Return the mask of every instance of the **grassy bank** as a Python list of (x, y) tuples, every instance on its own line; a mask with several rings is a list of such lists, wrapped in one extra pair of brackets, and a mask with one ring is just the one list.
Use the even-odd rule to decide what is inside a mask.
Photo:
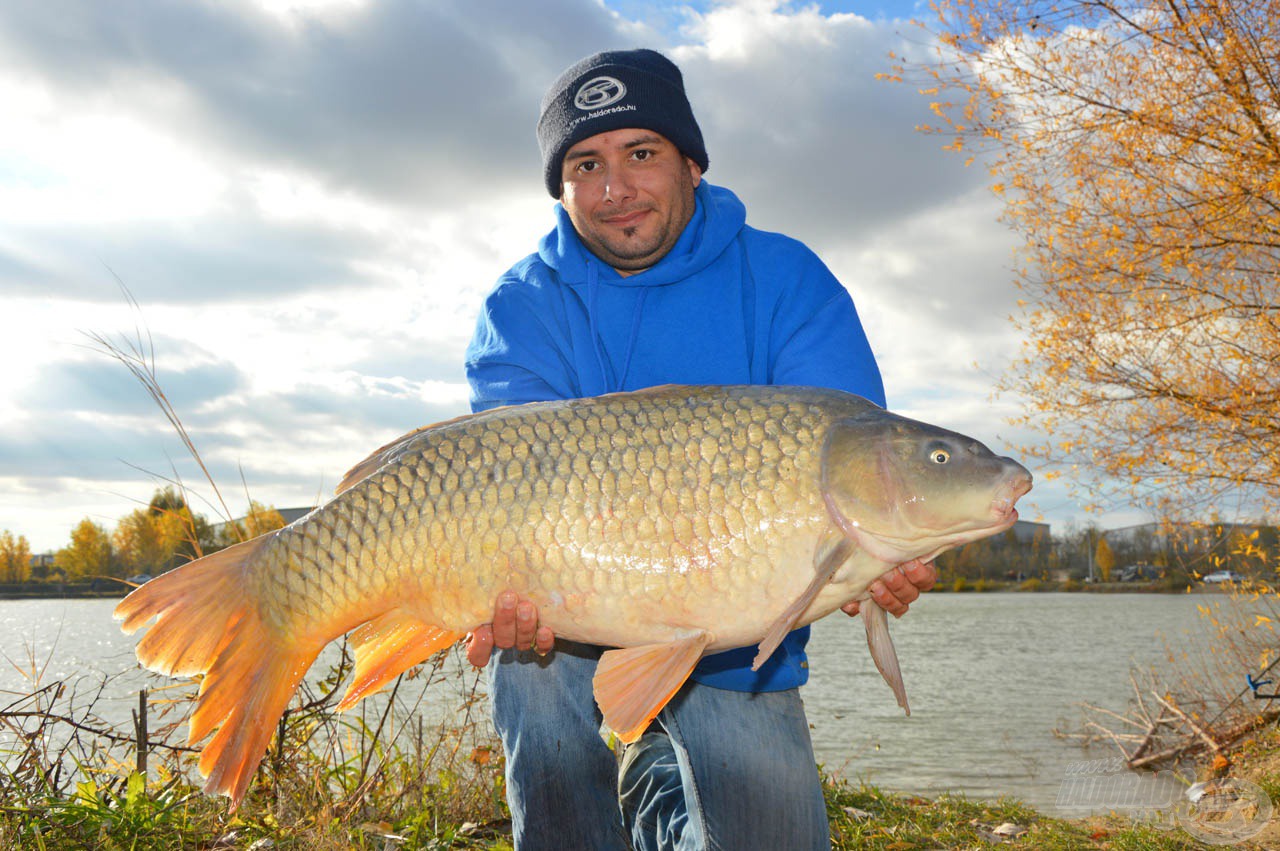
[[(500, 784), (496, 782), (482, 800), (459, 794), (445, 783), (402, 796), (397, 806), (386, 809), (366, 805), (352, 809), (338, 800), (318, 801), (294, 788), (286, 798), (259, 790), (232, 816), (223, 799), (209, 799), (182, 781), (144, 783), (137, 773), (118, 783), (82, 783), (71, 796), (4, 805), (0, 821), (0, 848), (198, 849), (208, 848), (267, 849), (510, 849), (509, 823), (500, 803)], [(827, 778), (827, 799), (834, 849), (979, 849), (996, 845), (1012, 849), (1097, 849), (1161, 851), (1204, 847), (1183, 831), (1144, 826), (1120, 817), (1073, 821), (1050, 818), (1016, 801), (976, 802), (947, 797), (934, 800), (888, 793), (873, 787)], [(1247, 843), (1238, 847), (1266, 847)]]
[[(470, 720), (476, 681), (466, 668), (437, 664), (415, 678), (402, 680), (379, 711), (338, 715), (331, 711), (348, 659), (323, 682), (311, 687), (287, 717), (243, 804), (232, 814), (225, 798), (208, 798), (195, 785), (194, 754), (182, 741), (190, 693), (159, 692), (148, 697), (151, 729), (112, 730), (96, 720), (93, 701), (77, 700), (68, 684), (54, 683), (0, 709), (0, 849), (296, 849), (308, 851), (348, 849), (510, 849), (510, 821), (505, 807), (501, 755), (488, 724)], [(1124, 816), (1079, 820), (1056, 819), (1014, 800), (987, 802), (945, 796), (933, 800), (890, 792), (840, 777), (826, 776), (825, 788), (834, 848), (903, 851), (910, 849), (1097, 849), (1163, 851), (1204, 847), (1180, 829), (1142, 824)], [(1280, 798), (1280, 735), (1268, 732), (1237, 752), (1231, 770)], [(423, 722), (419, 700), (427, 689), (457, 689), (457, 710), (433, 728)], [(1240, 848), (1276, 847), (1272, 836), (1267, 844), (1243, 843)]]

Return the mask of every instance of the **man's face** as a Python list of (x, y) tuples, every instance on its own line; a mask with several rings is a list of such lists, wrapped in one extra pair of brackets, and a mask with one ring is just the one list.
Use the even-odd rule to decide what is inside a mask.
[(672, 142), (654, 131), (643, 129), (622, 129), (591, 136), (568, 149), (563, 163), (561, 201), (583, 243), (594, 254), (626, 277), (655, 265), (673, 247), (695, 210), (694, 192), (702, 176), (697, 164), (682, 155)]

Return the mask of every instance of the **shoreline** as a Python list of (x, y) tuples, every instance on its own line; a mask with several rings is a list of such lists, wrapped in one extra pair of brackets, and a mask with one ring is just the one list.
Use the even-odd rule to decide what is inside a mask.
[[(1059, 583), (1047, 583), (1034, 589), (1019, 587), (1019, 583), (987, 580), (982, 585), (974, 581), (958, 591), (943, 581), (925, 594), (1045, 593), (1102, 594), (1124, 593), (1145, 594), (1225, 594), (1233, 590), (1232, 586), (1197, 583), (1188, 587), (1169, 587), (1161, 582), (1131, 583), (1074, 583), (1065, 588)], [(32, 582), (16, 584), (0, 584), (0, 601), (32, 599), (75, 599), (124, 598), (134, 587), (121, 580), (97, 580), (90, 583), (62, 583), (55, 585), (47, 583)]]
[(123, 582), (110, 581), (109, 586), (105, 580), (99, 580), (92, 583), (61, 583), (54, 585), (43, 583), (29, 583), (0, 585), (0, 601), (32, 599), (73, 599), (124, 598), (133, 588)]

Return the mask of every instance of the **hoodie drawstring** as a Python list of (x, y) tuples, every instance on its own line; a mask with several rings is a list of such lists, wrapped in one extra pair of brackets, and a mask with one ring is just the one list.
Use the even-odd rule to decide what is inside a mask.
[(608, 368), (608, 361), (599, 327), (597, 306), (599, 288), (597, 263), (587, 261), (588, 312), (589, 328), (594, 345), (596, 358), (606, 388), (605, 392), (617, 392), (623, 390), (631, 364), (645, 303), (649, 291), (649, 287), (639, 287), (633, 311), (632, 324), (624, 353), (621, 374), (614, 376)]
[(748, 367), (751, 383), (756, 384), (765, 384), (772, 383), (772, 377), (768, 371), (768, 354), (764, 353), (763, 357), (757, 358), (755, 350), (756, 283), (744, 240), (739, 236), (736, 240), (739, 246), (743, 272), (742, 277), (742, 310)]

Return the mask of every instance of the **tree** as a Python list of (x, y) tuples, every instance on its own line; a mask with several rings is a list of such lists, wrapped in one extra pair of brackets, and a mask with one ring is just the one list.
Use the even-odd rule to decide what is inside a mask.
[(72, 531), (70, 545), (58, 551), (55, 555), (55, 565), (65, 571), (67, 578), (81, 578), (111, 575), (112, 546), (110, 537), (104, 528), (88, 518), (84, 518)]
[(185, 498), (185, 492), (181, 493), (169, 485), (164, 488), (156, 490), (148, 506), (153, 515), (169, 515), (175, 519), (168, 521), (184, 527), (181, 543), (176, 547), (174, 555), (184, 562), (198, 558), (210, 551), (218, 548), (217, 536), (212, 526), (203, 515), (192, 512)]
[(189, 539), (189, 527), (181, 513), (169, 511), (154, 511), (148, 507), (136, 509), (119, 521), (113, 536), (113, 543), (119, 558), (122, 571), (129, 574), (144, 573), (154, 575), (164, 572), (177, 564), (180, 550)]
[(939, 64), (911, 66), (931, 78), (924, 91), (941, 99), (931, 106), (942, 122), (924, 129), (951, 135), (953, 149), (982, 148), (989, 152), (995, 191), (1005, 198), (1005, 218), (1024, 239), (1016, 278), (1027, 299), (1019, 323), (1028, 338), (1023, 356), (1001, 385), (1030, 400), (1025, 422), (1054, 438), (1027, 451), (1075, 467), (1098, 486), (1114, 481), (1164, 514), (1241, 495), (1258, 514), (1280, 503), (1280, 140), (1280, 0), (1071, 0), (1052, 6), (1033, 0), (938, 0)]
[(286, 525), (283, 516), (273, 507), (251, 500), (245, 517), (229, 522), (223, 526), (218, 537), (218, 545), (225, 546), (252, 539), (268, 532), (281, 528)]
[(21, 535), (16, 537), (7, 529), (0, 533), (0, 582), (18, 583), (26, 581), (29, 575), (31, 558), (31, 552), (27, 539)]
[(1095, 566), (1102, 582), (1110, 582), (1112, 572), (1116, 564), (1116, 558), (1105, 536), (1099, 536), (1094, 555)]

